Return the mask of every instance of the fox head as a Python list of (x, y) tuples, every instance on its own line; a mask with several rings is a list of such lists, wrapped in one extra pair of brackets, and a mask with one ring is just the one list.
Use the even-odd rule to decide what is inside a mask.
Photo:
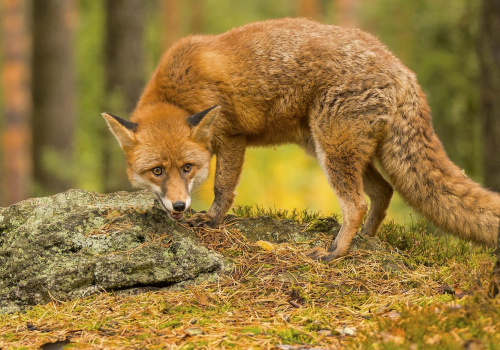
[(190, 193), (207, 179), (209, 172), (210, 161), (212, 154), (210, 143), (212, 126), (221, 107), (215, 106), (193, 115), (175, 106), (163, 103), (143, 106), (134, 112), (132, 119), (137, 122), (132, 122), (106, 113), (102, 114), (125, 154), (128, 178), (133, 186), (150, 190), (155, 193), (163, 207), (175, 220), (181, 219), (185, 210), (190, 206), (191, 200)]

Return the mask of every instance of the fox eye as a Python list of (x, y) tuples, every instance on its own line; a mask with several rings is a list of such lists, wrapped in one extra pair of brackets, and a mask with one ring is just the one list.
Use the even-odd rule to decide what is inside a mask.
[(182, 171), (185, 173), (189, 173), (191, 171), (192, 167), (192, 165), (190, 164), (186, 164), (182, 167)]
[(156, 176), (158, 176), (162, 175), (163, 171), (161, 167), (156, 167), (152, 169), (152, 173)]

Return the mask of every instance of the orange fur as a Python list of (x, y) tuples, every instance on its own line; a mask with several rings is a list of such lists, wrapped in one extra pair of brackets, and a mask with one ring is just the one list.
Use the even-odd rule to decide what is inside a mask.
[[(393, 191), (391, 186), (378, 171), (375, 165), (377, 160), (392, 184), (411, 206), (438, 225), (465, 238), (490, 245), (495, 243), (500, 211), (500, 196), (482, 188), (467, 177), (448, 158), (432, 127), (429, 108), (414, 74), (408, 69), (373, 36), (359, 30), (321, 24), (304, 19), (281, 19), (249, 24), (220, 35), (186, 37), (175, 44), (165, 53), (144, 92), (130, 120), (138, 125), (133, 147), (124, 148), (129, 166), (129, 177), (133, 173), (146, 174), (156, 162), (176, 173), (186, 158), (184, 153), (193, 152), (197, 169), (210, 159), (206, 148), (217, 155), (214, 192), (215, 200), (207, 214), (199, 214), (190, 221), (194, 224), (218, 225), (232, 203), (242, 167), (245, 147), (294, 143), (318, 159), (341, 204), (343, 217), (342, 228), (329, 251), (315, 250), (311, 255), (319, 259), (330, 260), (345, 254), (367, 211), (363, 192), (369, 196), (371, 204), (362, 232), (367, 235), (374, 235), (385, 216)], [(220, 106), (220, 113), (213, 112), (208, 122), (201, 121), (199, 126), (190, 126), (187, 121), (188, 116), (216, 105)], [(119, 139), (128, 131), (109, 125), (122, 145), (128, 141)], [(206, 138), (193, 138), (196, 128)]]

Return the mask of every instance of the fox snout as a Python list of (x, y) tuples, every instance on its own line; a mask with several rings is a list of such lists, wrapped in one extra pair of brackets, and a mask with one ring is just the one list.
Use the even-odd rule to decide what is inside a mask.
[(173, 219), (178, 220), (182, 218), (184, 214), (184, 211), (189, 207), (190, 203), (190, 197), (188, 197), (186, 201), (179, 200), (173, 202), (167, 198), (159, 195), (157, 195), (159, 200), (163, 207), (169, 214)]
[(176, 201), (178, 202), (173, 203), (173, 207), (174, 211), (179, 212), (183, 212), (186, 208), (186, 203), (181, 201)]
[(182, 201), (177, 201), (172, 204), (173, 211), (168, 212), (173, 219), (178, 220), (182, 218), (183, 217), (183, 213), (186, 208), (186, 203)]

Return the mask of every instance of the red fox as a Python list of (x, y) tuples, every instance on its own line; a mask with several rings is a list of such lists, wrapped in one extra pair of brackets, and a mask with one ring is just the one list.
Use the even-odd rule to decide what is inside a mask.
[[(288, 18), (248, 24), (219, 35), (199, 35), (183, 38), (166, 51), (145, 89), (129, 121), (107, 114), (102, 114), (126, 155), (128, 177), (133, 185), (152, 190), (171, 218), (180, 219), (191, 203), (190, 193), (208, 177), (210, 157), (216, 154), (215, 199), (208, 212), (195, 214), (188, 222), (194, 226), (216, 227), (232, 204), (242, 168), (246, 147), (295, 143), (318, 160), (339, 200), (343, 217), (342, 228), (329, 249), (317, 248), (310, 253), (313, 258), (328, 261), (346, 254), (350, 243), (366, 216), (362, 234), (374, 236), (386, 214), (394, 187), (410, 206), (440, 227), (461, 237), (491, 246), (495, 243), (499, 225), (500, 195), (483, 188), (466, 176), (450, 161), (432, 127), (429, 107), (414, 74), (372, 35), (356, 29), (346, 29), (299, 18)], [(390, 183), (378, 172), (377, 162), (385, 173)], [(369, 210), (363, 194), (368, 194), (371, 204)]]

